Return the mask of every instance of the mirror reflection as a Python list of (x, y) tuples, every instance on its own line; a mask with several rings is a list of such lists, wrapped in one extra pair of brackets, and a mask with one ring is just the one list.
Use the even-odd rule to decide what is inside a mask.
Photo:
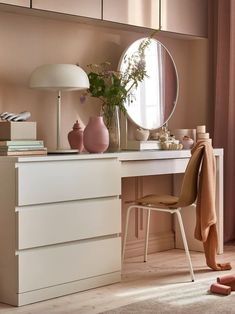
[[(156, 129), (164, 125), (170, 118), (174, 110), (177, 101), (178, 93), (178, 77), (175, 64), (168, 50), (158, 41), (152, 38), (151, 41), (145, 52), (145, 60), (147, 75), (142, 82), (140, 82), (137, 88), (133, 90), (133, 97), (124, 104), (127, 111), (127, 114), (132, 121), (138, 126), (142, 128), (151, 130)], [(141, 41), (146, 40), (142, 38), (134, 42), (124, 53), (120, 61), (119, 69), (124, 72), (128, 64), (124, 61), (131, 56), (136, 51), (137, 51)]]

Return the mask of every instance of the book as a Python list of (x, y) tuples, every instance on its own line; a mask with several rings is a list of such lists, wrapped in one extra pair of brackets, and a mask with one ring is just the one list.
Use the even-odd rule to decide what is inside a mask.
[(0, 146), (0, 152), (5, 151), (14, 151), (23, 150), (21, 151), (28, 150), (45, 150), (46, 148), (42, 145), (31, 146), (27, 145), (26, 146), (22, 145), (14, 145), (12, 146)]
[(47, 155), (47, 149), (43, 150), (33, 150), (29, 151), (31, 150), (23, 151), (0, 151), (0, 156), (17, 156), (34, 155)]
[(159, 141), (157, 140), (138, 141), (134, 140), (129, 140), (127, 144), (127, 150), (153, 150), (157, 149), (157, 150), (161, 149), (161, 145)]
[(0, 141), (0, 147), (3, 146), (20, 146), (18, 145), (27, 146), (36, 146), (38, 145), (43, 146), (44, 144), (43, 140), (7, 140), (3, 141), (4, 140)]

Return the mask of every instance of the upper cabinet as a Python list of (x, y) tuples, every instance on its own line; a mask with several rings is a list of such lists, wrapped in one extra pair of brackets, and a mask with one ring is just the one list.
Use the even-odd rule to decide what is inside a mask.
[(144, 27), (155, 29), (161, 28), (162, 31), (167, 31), (181, 34), (192, 35), (200, 37), (207, 37), (207, 14), (208, 10), (207, 5), (207, 0), (118, 0), (103, 0), (103, 20)]
[(19, 6), (28, 7), (29, 9), (30, 5), (30, 0), (7, 0), (5, 1), (0, 1), (0, 5), (1, 3), (4, 4), (15, 5)]
[(155, 29), (159, 29), (159, 0), (103, 0), (103, 20), (115, 22), (137, 26), (150, 28)]
[(32, 8), (34, 9), (38, 9), (62, 13), (74, 15), (87, 17), (101, 19), (102, 13), (101, 14), (102, 9), (101, 0), (48, 0), (44, 1), (40, 0), (32, 0)]
[(207, 15), (208, 13), (208, 0), (161, 0), (161, 30), (184, 34), (197, 36), (202, 37), (207, 37), (208, 33), (208, 29), (207, 25), (208, 19)]
[(9, 4), (18, 6), (29, 7), (31, 1), (32, 8), (49, 12), (61, 13), (80, 17), (94, 18), (100, 20), (108, 21), (116, 23), (152, 29), (161, 29), (161, 31), (165, 31), (175, 33), (200, 37), (208, 37), (208, 29), (207, 25), (208, 21), (208, 0), (65, 0), (12, 0), (2, 1), (0, 0), (0, 4)]

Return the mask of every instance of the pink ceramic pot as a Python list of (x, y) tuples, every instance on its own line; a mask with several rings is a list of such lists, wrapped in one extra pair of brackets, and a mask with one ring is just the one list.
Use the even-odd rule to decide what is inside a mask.
[(76, 122), (73, 126), (73, 130), (68, 133), (68, 140), (71, 148), (74, 149), (78, 149), (78, 150), (80, 153), (83, 149), (83, 130), (77, 120)]
[(101, 116), (93, 116), (95, 117), (90, 117), (89, 121), (85, 129), (84, 128), (83, 139), (83, 143), (86, 150), (91, 153), (101, 153), (107, 150), (107, 149), (109, 145), (109, 133), (103, 121), (103, 117)]

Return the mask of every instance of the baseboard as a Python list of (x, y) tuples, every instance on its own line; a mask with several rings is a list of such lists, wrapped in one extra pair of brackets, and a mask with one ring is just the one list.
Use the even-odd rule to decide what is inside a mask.
[[(149, 254), (166, 250), (172, 249), (175, 247), (174, 238), (174, 233), (171, 231), (167, 232), (162, 232), (154, 234), (149, 235), (148, 255)], [(144, 254), (144, 239), (137, 239), (135, 240), (131, 240), (127, 242), (126, 247), (125, 254), (125, 258), (139, 256)]]

